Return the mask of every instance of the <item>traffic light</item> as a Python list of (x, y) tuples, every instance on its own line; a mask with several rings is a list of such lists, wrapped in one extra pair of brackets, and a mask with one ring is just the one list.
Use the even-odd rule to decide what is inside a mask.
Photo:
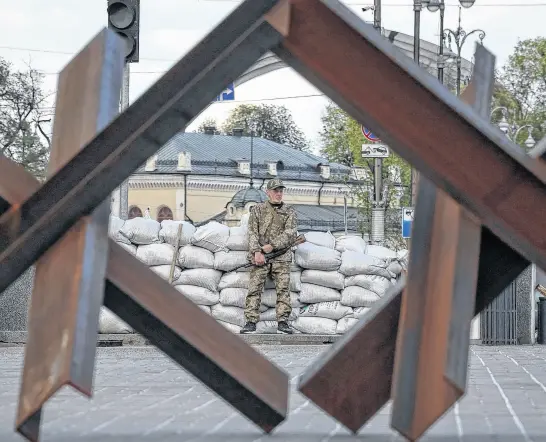
[(139, 32), (140, 10), (140, 0), (107, 0), (108, 27), (116, 32), (122, 37), (126, 43), (125, 59), (127, 63), (139, 62)]

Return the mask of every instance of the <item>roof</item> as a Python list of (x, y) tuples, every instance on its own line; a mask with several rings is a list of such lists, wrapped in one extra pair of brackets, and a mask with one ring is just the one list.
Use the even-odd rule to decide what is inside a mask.
[(254, 187), (248, 187), (248, 188), (237, 191), (230, 202), (236, 207), (240, 208), (244, 207), (248, 202), (254, 202), (259, 203), (263, 202), (267, 200), (267, 194), (262, 190), (258, 189)]
[[(244, 177), (250, 176), (239, 173), (237, 161), (245, 160), (249, 161), (251, 154), (251, 137), (243, 136), (213, 135), (201, 133), (179, 133), (160, 149), (157, 154), (156, 171), (146, 173), (144, 164), (137, 170), (135, 174), (173, 174), (208, 175)], [(329, 163), (327, 159), (261, 138), (254, 137), (252, 141), (253, 147), (253, 177), (259, 179), (269, 179), (273, 177), (268, 172), (268, 162), (277, 162), (277, 176), (283, 180), (322, 181), (340, 182), (339, 174), (346, 178), (350, 172), (350, 168), (344, 165), (336, 163)], [(182, 172), (177, 170), (178, 155), (183, 152), (191, 153), (192, 172)], [(320, 176), (320, 165), (330, 165), (331, 178), (327, 180)]]

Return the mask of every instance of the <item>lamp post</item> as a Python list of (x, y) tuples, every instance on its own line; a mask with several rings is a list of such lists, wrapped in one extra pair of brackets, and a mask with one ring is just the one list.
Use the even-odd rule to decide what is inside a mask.
[[(440, 36), (441, 40), (447, 37), (450, 49), (451, 48), (452, 39), (456, 45), (457, 79), (456, 88), (458, 97), (460, 95), (461, 73), (461, 60), (462, 62), (461, 52), (467, 38), (474, 33), (479, 33), (478, 36), (480, 40), (480, 44), (482, 44), (486, 34), (482, 29), (475, 29), (467, 33), (461, 26), (461, 7), (459, 7), (459, 20), (457, 29), (454, 31), (450, 29), (446, 29), (444, 33)], [(466, 8), (470, 7), (474, 4), (474, 0), (460, 0), (461, 5)]]
[(533, 126), (528, 124), (523, 125), (519, 127), (516, 123), (510, 124), (508, 121), (510, 114), (509, 110), (505, 107), (501, 106), (498, 106), (491, 111), (491, 117), (498, 111), (502, 111), (502, 117), (498, 124), (499, 129), (512, 141), (517, 144), (517, 137), (523, 129), (528, 129), (528, 135), (527, 139), (523, 143), (528, 150), (532, 149), (536, 143), (532, 135)]

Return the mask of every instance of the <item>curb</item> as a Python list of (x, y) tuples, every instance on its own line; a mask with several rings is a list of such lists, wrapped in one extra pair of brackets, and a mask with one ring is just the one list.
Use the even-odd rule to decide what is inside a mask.
[[(333, 344), (343, 337), (340, 335), (320, 335), (298, 334), (291, 335), (279, 334), (250, 334), (246, 335), (238, 335), (246, 342), (253, 345), (318, 345)], [(97, 346), (102, 347), (125, 346), (146, 346), (151, 345), (147, 339), (138, 334), (132, 333), (126, 334), (98, 334)], [(27, 332), (21, 331), (8, 332), (4, 331), (0, 331), (0, 347), (4, 346), (25, 345), (27, 337)]]

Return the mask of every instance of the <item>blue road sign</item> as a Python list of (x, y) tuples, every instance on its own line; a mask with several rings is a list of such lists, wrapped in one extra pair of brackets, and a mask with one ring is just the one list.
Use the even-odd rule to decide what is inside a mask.
[(402, 209), (402, 237), (405, 238), (411, 238), (411, 233), (414, 216), (414, 208), (410, 207), (405, 207), (403, 208)]
[(235, 99), (235, 95), (234, 84), (232, 83), (228, 85), (216, 99), (215, 101), (232, 101)]
[(375, 134), (374, 135), (370, 129), (368, 129), (362, 125), (361, 126), (361, 131), (365, 138), (369, 141), (374, 143), (379, 142), (381, 141), (379, 137), (378, 138)]

